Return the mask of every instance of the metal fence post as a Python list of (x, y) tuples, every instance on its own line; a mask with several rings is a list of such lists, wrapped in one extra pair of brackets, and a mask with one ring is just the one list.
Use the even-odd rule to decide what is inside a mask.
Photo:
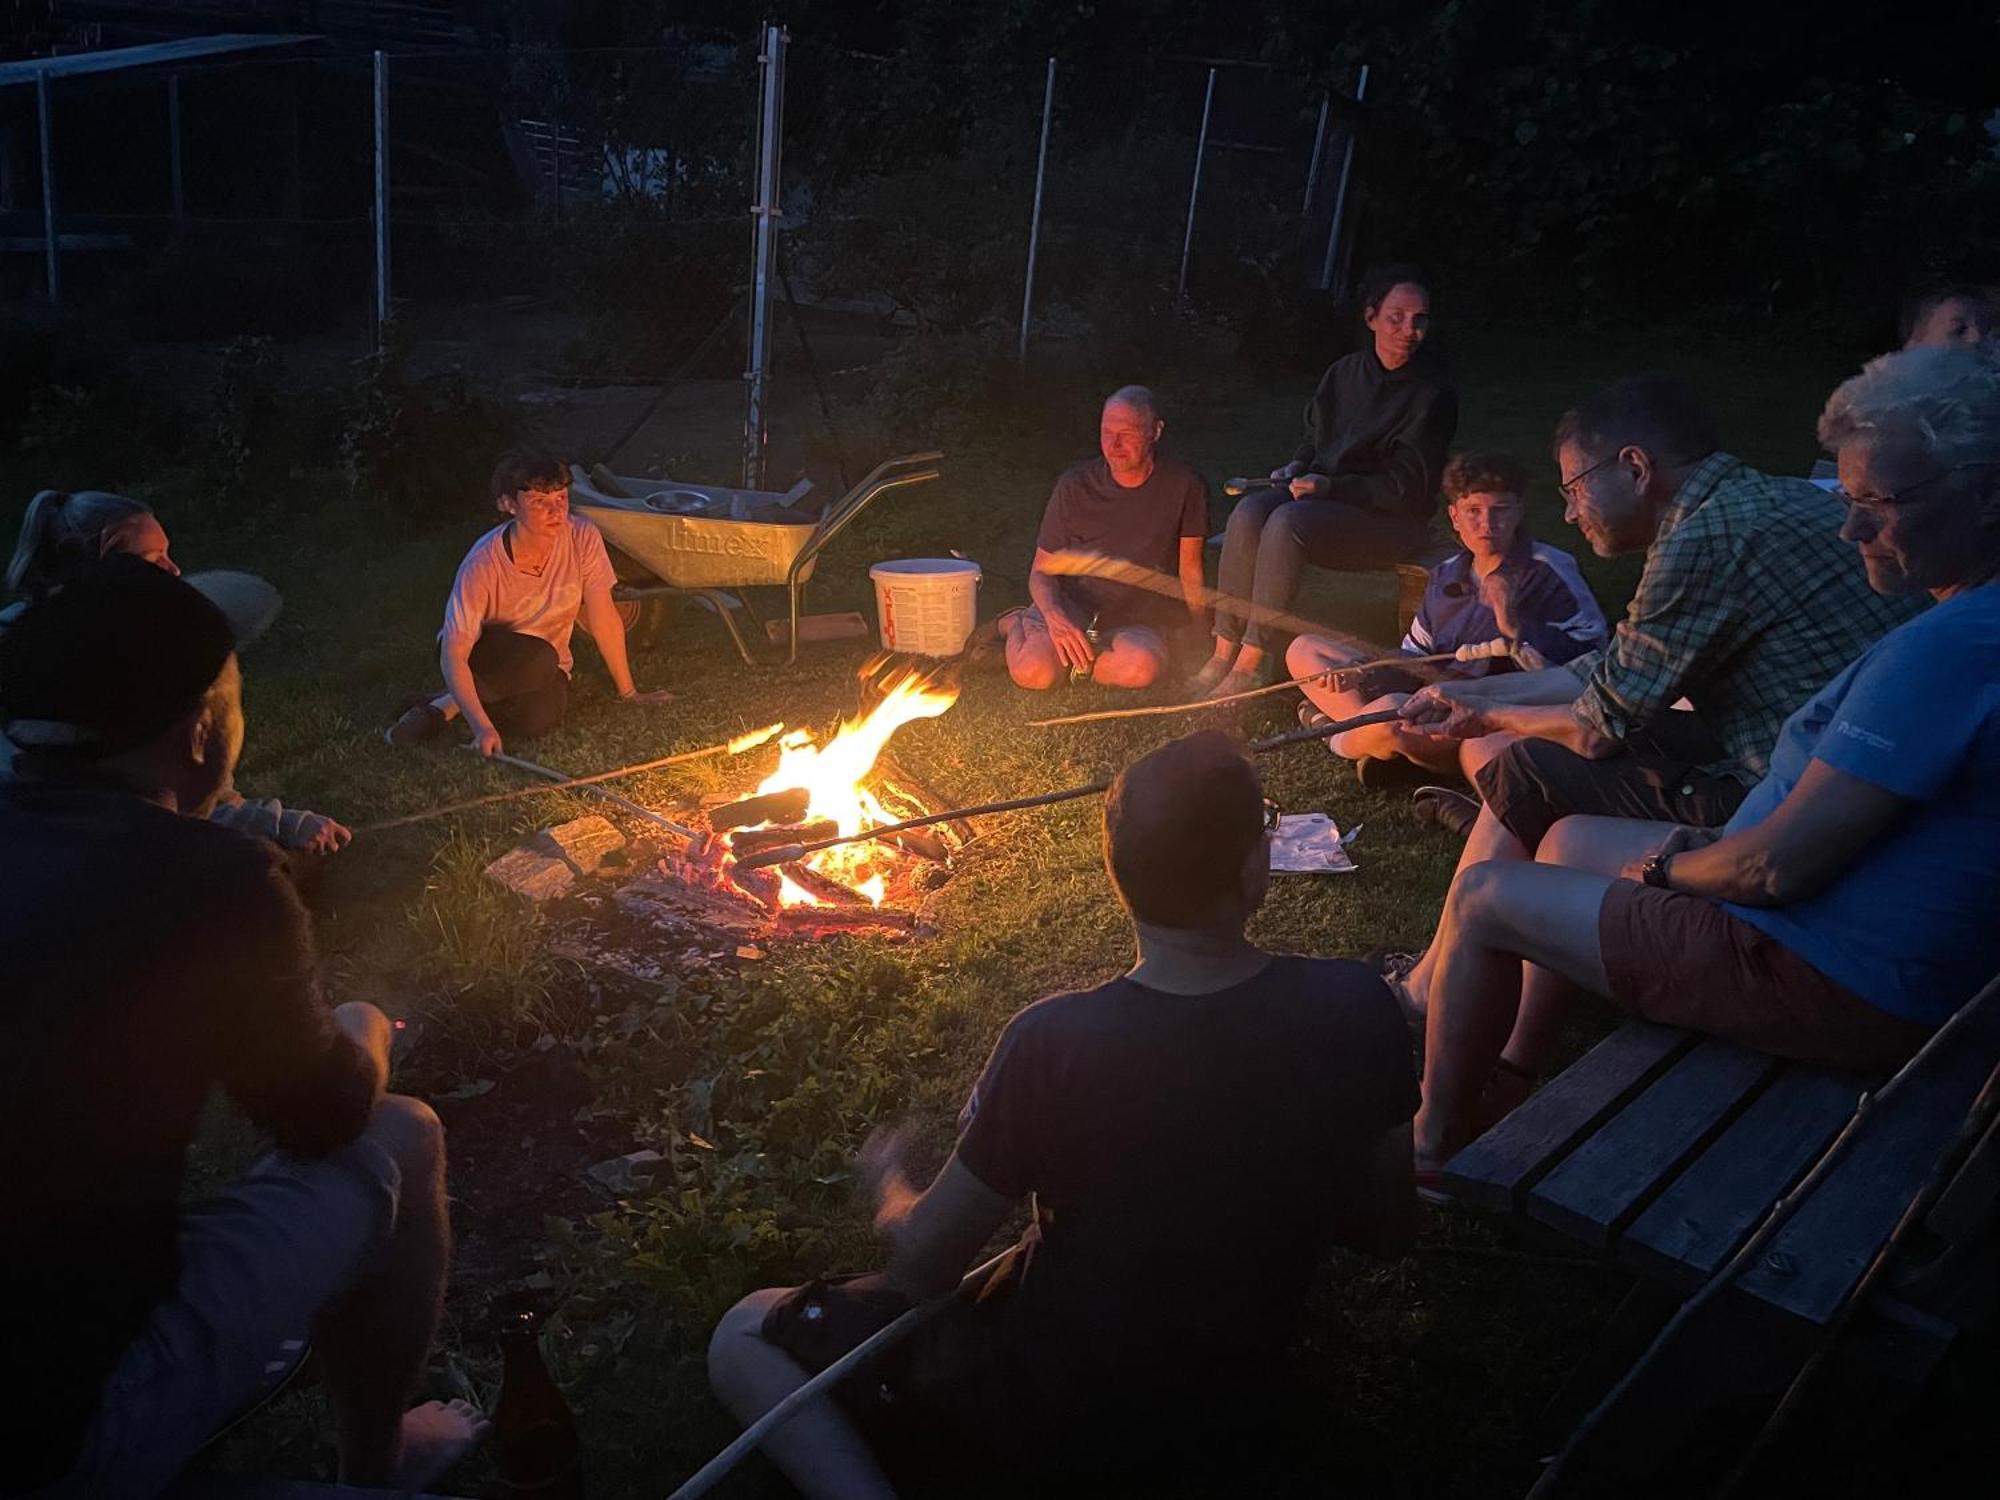
[[(1322, 289), (1330, 289), (1343, 224), (1344, 212), (1355, 151), (1356, 129), (1349, 126), (1320, 279)], [(1358, 106), (1364, 101), (1370, 67), (1364, 63), (1360, 69), (1353, 102)]]
[(44, 218), (47, 296), (52, 310), (59, 311), (61, 307), (60, 262), (57, 225), (52, 134), (52, 113), (48, 72), (44, 69), (36, 73), (38, 125)]
[(373, 212), (375, 279), (374, 317), (377, 349), (385, 347), (391, 312), (390, 274), (390, 209), (388, 87), (388, 60), (385, 52), (377, 49), (373, 54), (373, 109), (374, 137)]
[(777, 218), (779, 213), (784, 49), (789, 36), (779, 25), (766, 25), (760, 63), (762, 72), (757, 199), (753, 207), (753, 286), (748, 368), (745, 375), (748, 393), (744, 438), (744, 488), (759, 489), (763, 480), (766, 435), (768, 362), (770, 329), (769, 306)]
[(1190, 195), (1184, 241), (1177, 286), (1177, 301), (1185, 302), (1189, 260), (1194, 230), (1196, 210), (1209, 127), (1213, 94), (1218, 69), (1210, 67), (1208, 75)]
[(1050, 57), (1047, 61), (1044, 104), (1025, 278), (1019, 337), (1018, 357), (1021, 367), (1025, 370), (1030, 332), (1033, 290), (1043, 198), (1047, 150), (1049, 141), (1053, 94), (1056, 77), (1056, 58)]
[(1302, 218), (1310, 216), (1313, 197), (1318, 183), (1330, 110), (1330, 93), (1323, 95), (1305, 186), (1301, 212)]

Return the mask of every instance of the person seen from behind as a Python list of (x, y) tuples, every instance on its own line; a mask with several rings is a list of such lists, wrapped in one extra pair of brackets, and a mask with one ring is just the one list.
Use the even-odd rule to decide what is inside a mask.
[[(20, 755), (0, 787), (0, 1121), (0, 1274), (14, 1293), (0, 1312), (0, 1338), (26, 1379), (0, 1408), (9, 1493), (96, 1500), (159, 1495), (211, 1437), (260, 1399), (311, 1338), (331, 1401), (342, 1482), (423, 1491), (480, 1438), (485, 1419), (463, 1401), (408, 1405), (424, 1372), (441, 1310), (449, 1251), (442, 1126), (426, 1104), (387, 1092), (391, 1022), (360, 1002), (328, 1009), (318, 988), (309, 922), (273, 845), (242, 838), (205, 817), (232, 773), (244, 732), (236, 645), (249, 628), (167, 571), (119, 556), (31, 604), (0, 640), (0, 726)], [(206, 1102), (220, 1087), (277, 1148), (213, 1198), (183, 1203), (187, 1156)]]
[(910, 1305), (952, 1290), (1024, 1198), (1035, 1220), (1016, 1253), (864, 1373), (772, 1434), (764, 1451), (810, 1497), (887, 1497), (900, 1460), (941, 1448), (959, 1468), (1017, 1465), (1042, 1486), (1064, 1480), (1089, 1493), (1160, 1493), (1159, 1481), (1212, 1472), (1242, 1483), (1293, 1426), (1286, 1347), (1317, 1264), (1330, 1243), (1390, 1252), (1408, 1243), (1415, 1230), (1409, 1119), (1417, 1100), (1407, 1028), (1383, 984), (1359, 964), (1263, 952), (1244, 933), (1268, 891), (1272, 811), (1238, 742), (1213, 731), (1180, 739), (1134, 762), (1115, 780), (1104, 808), (1105, 863), (1134, 930), (1137, 957), (1128, 972), (1092, 989), (1041, 999), (1007, 1023), (961, 1114), (956, 1149), (921, 1192), (908, 1180), (900, 1143), (877, 1136), (864, 1156), (891, 1249), (884, 1272), (754, 1293), (724, 1316), (709, 1346), (711, 1386), (745, 1424)]

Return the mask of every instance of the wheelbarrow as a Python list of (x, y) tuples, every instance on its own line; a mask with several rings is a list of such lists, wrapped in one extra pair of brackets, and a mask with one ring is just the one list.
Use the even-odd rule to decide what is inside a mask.
[(614, 548), (660, 581), (656, 584), (620, 583), (613, 596), (625, 600), (676, 594), (694, 597), (718, 616), (746, 665), (758, 664), (736, 616), (739, 611), (756, 615), (732, 590), (763, 586), (786, 588), (789, 608), (787, 665), (796, 660), (803, 593), (822, 550), (876, 498), (890, 489), (937, 479), (941, 452), (903, 454), (883, 461), (812, 523), (747, 518), (772, 515), (772, 507), (788, 508), (806, 493), (806, 485), (784, 494), (617, 475), (571, 466), (571, 507), (595, 524)]

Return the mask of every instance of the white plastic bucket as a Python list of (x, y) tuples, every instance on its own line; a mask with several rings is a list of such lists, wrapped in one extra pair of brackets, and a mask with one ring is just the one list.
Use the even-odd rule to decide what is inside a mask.
[(875, 587), (882, 649), (940, 657), (959, 655), (976, 622), (978, 585), (982, 575), (978, 563), (946, 558), (919, 558), (879, 562), (869, 568)]

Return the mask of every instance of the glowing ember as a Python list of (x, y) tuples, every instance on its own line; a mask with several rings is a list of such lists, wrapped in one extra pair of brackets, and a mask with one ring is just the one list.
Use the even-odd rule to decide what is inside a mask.
[[(942, 715), (957, 700), (957, 686), (934, 683), (922, 672), (907, 668), (886, 681), (881, 701), (858, 721), (845, 722), (825, 746), (816, 746), (804, 731), (792, 731), (780, 741), (780, 764), (757, 788), (759, 795), (803, 787), (809, 792), (808, 819), (833, 821), (843, 836), (895, 821), (863, 784), (892, 735), (907, 722)], [(873, 842), (864, 842), (821, 851), (805, 861), (806, 867), (853, 890), (878, 907), (886, 896), (887, 882), (880, 865), (889, 852)], [(778, 899), (783, 906), (827, 904), (795, 881), (781, 876)]]

